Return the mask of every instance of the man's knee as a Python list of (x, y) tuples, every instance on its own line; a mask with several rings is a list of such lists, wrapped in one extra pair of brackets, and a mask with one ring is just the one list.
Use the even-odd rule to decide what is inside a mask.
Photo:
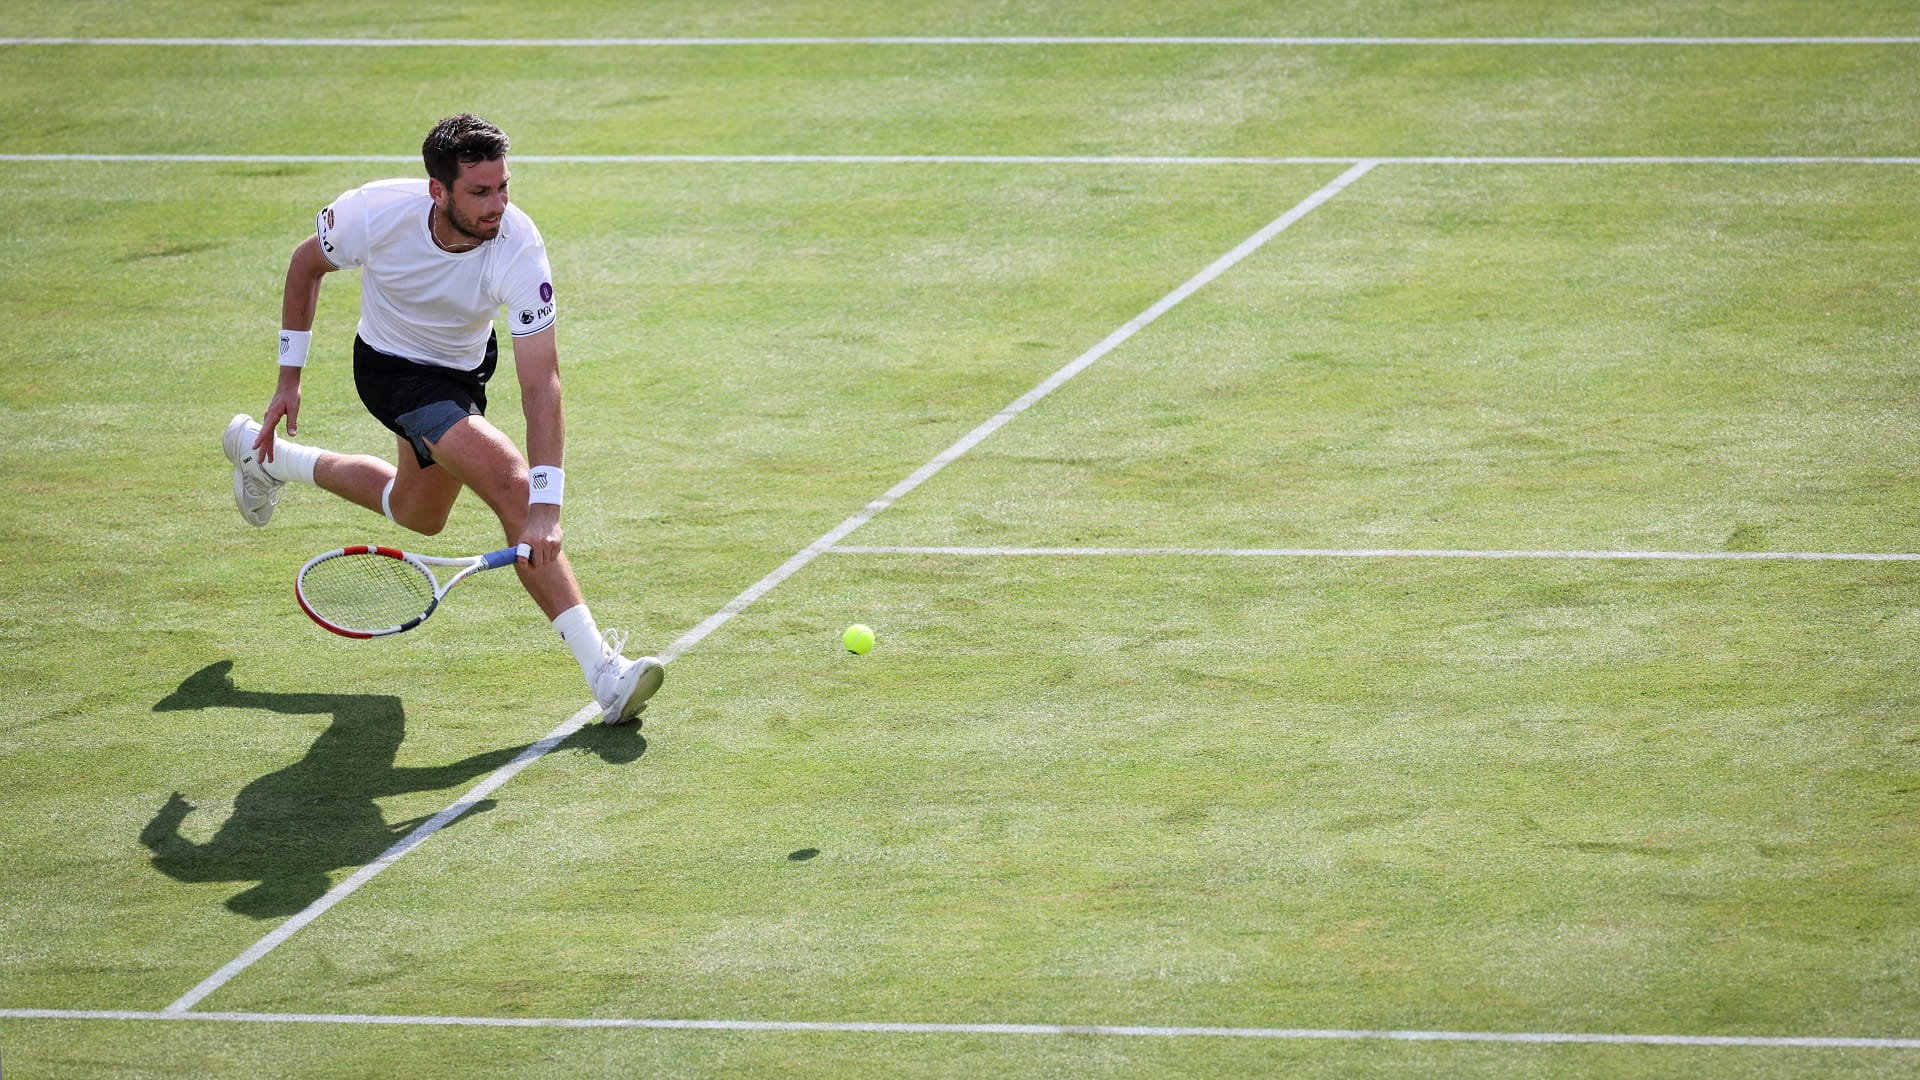
[(446, 518), (443, 516), (434, 520), (423, 520), (411, 523), (403, 523), (413, 531), (424, 536), (435, 536), (442, 532), (446, 523)]
[(492, 507), (504, 528), (509, 536), (518, 536), (525, 525), (527, 517), (527, 506), (526, 497), (527, 485), (523, 475), (516, 484), (507, 486), (505, 494), (501, 501), (493, 503)]
[(436, 513), (395, 508), (394, 518), (397, 523), (410, 530), (425, 536), (434, 536), (442, 532), (450, 515), (444, 511)]
[(431, 536), (439, 534), (444, 528), (450, 516), (454, 493), (444, 493), (422, 488), (420, 478), (415, 477), (413, 483), (403, 485), (392, 481), (383, 494), (382, 509), (391, 521), (422, 535)]

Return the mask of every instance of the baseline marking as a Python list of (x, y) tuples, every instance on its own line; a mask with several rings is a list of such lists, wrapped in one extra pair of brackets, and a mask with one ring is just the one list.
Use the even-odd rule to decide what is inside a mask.
[(1626, 1044), (1715, 1047), (1776, 1047), (1874, 1049), (1920, 1049), (1920, 1038), (1816, 1036), (1715, 1036), (1647, 1034), (1278, 1028), (895, 1022), (830, 1022), (612, 1018), (543, 1018), (229, 1012), (180, 1013), (120, 1010), (0, 1009), (0, 1019), (27, 1019), (375, 1025), (452, 1026), (580, 1029), (587, 1028), (929, 1034), (1145, 1037), (1197, 1037), (1557, 1044)]
[[(1267, 242), (1372, 169), (1375, 163), (1368, 161), (1353, 166), (1210, 265), (958, 441), (940, 455), (792, 557), (658, 654), (663, 664), (675, 659), (883, 510), (939, 472), (945, 466)], [(276, 947), (463, 813), (534, 761), (546, 755), (586, 722), (599, 708), (590, 704), (473, 788), (465, 796), (412, 831), (373, 862), (367, 864), (162, 1010), (163, 1015), (179, 1016), (272, 951)]]
[(429, 38), (1, 37), (0, 45), (31, 46), (262, 47), (397, 47), (618, 48), (821, 46), (1073, 46), (1102, 45), (1178, 46), (1199, 45), (1312, 47), (1319, 46), (1477, 46), (1506, 47), (1599, 46), (1752, 46), (1907, 45), (1920, 43), (1920, 36), (1538, 36), (1476, 37), (1251, 36), (846, 36), (554, 38)]
[[(1831, 164), (1920, 165), (1920, 156), (1712, 156), (1698, 155), (1548, 156), (1394, 156), (1344, 157), (1292, 156), (949, 155), (720, 154), (694, 155), (623, 154), (597, 155), (556, 155), (514, 154), (514, 161), (523, 164), (848, 164), (1128, 165), (1351, 165), (1360, 163), (1410, 165), (1811, 165)], [(355, 155), (99, 153), (0, 153), (0, 162), (59, 163), (306, 164), (373, 163), (412, 163), (418, 156), (378, 154)]]
[(1618, 560), (1660, 560), (1693, 561), (1751, 560), (1900, 562), (1920, 562), (1920, 553), (1736, 552), (1524, 550), (1243, 548), (1227, 549), (1165, 547), (1131, 548), (1110, 547), (932, 546), (895, 546), (839, 545), (830, 549), (830, 553), (870, 555), (893, 554), (960, 556), (1172, 556), (1197, 557), (1377, 559), (1398, 558)]

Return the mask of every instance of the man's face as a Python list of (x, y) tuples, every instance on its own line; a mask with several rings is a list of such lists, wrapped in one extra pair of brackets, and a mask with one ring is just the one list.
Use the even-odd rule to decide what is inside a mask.
[(477, 242), (492, 239), (498, 234), (502, 217), (509, 202), (508, 189), (510, 174), (504, 158), (461, 164), (459, 178), (449, 189), (437, 180), (431, 181), (432, 195), (449, 225)]

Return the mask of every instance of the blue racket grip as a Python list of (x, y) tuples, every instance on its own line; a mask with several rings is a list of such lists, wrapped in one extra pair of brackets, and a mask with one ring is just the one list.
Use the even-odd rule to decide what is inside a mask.
[(520, 558), (530, 558), (531, 552), (530, 545), (520, 544), (515, 546), (485, 554), (482, 558), (485, 566), (490, 569), (494, 569), (512, 565)]

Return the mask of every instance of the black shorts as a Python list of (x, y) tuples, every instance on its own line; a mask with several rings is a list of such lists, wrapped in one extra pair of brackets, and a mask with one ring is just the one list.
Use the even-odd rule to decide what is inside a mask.
[(379, 422), (410, 443), (422, 469), (434, 465), (429, 443), (438, 441), (452, 425), (468, 415), (484, 415), (486, 407), (485, 386), (497, 367), (497, 339), (490, 333), (481, 366), (470, 372), (423, 364), (381, 352), (356, 336), (354, 351), (355, 385), (366, 408)]

